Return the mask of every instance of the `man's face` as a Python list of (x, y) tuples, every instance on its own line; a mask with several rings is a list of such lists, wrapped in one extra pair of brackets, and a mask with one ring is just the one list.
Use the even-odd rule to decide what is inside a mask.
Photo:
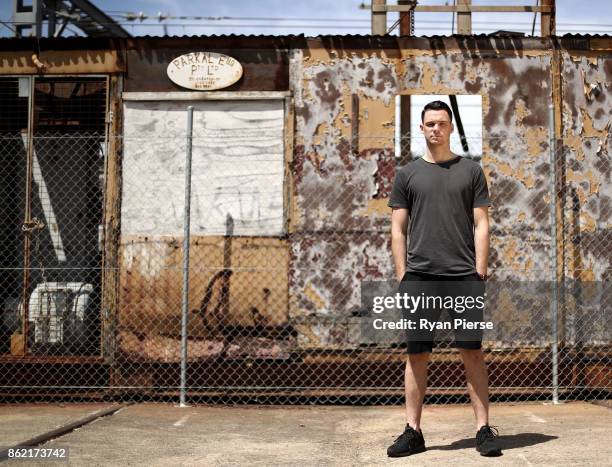
[(443, 146), (449, 146), (450, 136), (454, 129), (453, 125), (447, 112), (443, 110), (426, 110), (423, 121), (420, 127), (421, 130), (424, 135), (428, 145)]

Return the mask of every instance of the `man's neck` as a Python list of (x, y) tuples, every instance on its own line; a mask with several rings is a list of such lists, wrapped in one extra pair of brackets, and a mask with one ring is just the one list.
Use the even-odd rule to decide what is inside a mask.
[(447, 161), (452, 159), (457, 156), (450, 151), (450, 147), (446, 146), (442, 147), (436, 146), (429, 146), (428, 144), (426, 153), (424, 159), (430, 162), (435, 163), (439, 163)]

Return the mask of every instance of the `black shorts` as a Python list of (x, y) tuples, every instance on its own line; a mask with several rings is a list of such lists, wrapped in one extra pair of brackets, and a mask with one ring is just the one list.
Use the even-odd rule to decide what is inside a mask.
[[(476, 273), (462, 276), (444, 276), (421, 273), (406, 272), (399, 286), (399, 293), (414, 296), (433, 296), (454, 298), (460, 295), (464, 297), (472, 297), (474, 301), (479, 295), (482, 303), (484, 294), (485, 283)], [(417, 322), (424, 316), (430, 323), (438, 321), (443, 309), (449, 313), (452, 323), (455, 318), (464, 319), (468, 321), (483, 321), (484, 310), (480, 308), (465, 310), (465, 306), (450, 309), (447, 307), (439, 308), (435, 306), (426, 310), (419, 308), (410, 310), (402, 308), (402, 317)], [(436, 330), (420, 329), (416, 331), (406, 330), (407, 354), (414, 354), (433, 351)], [(480, 349), (482, 345), (482, 331), (474, 330), (466, 331), (459, 328), (453, 329), (454, 335), (453, 345), (458, 348), (467, 349)]]

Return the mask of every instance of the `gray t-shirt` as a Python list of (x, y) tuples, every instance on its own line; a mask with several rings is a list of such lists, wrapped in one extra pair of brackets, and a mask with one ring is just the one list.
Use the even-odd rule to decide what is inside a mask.
[(450, 276), (468, 275), (476, 272), (475, 263), (474, 228), (473, 207), (491, 206), (485, 175), (479, 164), (469, 159), (458, 156), (453, 159), (439, 164), (427, 162), (423, 157), (410, 162), (399, 170), (396, 174), (388, 206), (396, 208), (407, 208), (409, 212), (409, 241), (407, 271)]

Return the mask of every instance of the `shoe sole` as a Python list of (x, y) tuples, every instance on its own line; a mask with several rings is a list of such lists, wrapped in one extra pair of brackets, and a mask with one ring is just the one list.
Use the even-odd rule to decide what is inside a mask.
[(406, 457), (415, 454), (421, 453), (426, 451), (426, 447), (424, 445), (423, 447), (418, 449), (418, 450), (411, 452), (402, 453), (398, 454), (394, 454), (392, 455), (388, 454), (388, 457), (396, 458), (401, 457)]
[(497, 457), (502, 455), (502, 454), (501, 450), (497, 449), (498, 450), (484, 451), (477, 451), (479, 452), (481, 456), (488, 457)]

